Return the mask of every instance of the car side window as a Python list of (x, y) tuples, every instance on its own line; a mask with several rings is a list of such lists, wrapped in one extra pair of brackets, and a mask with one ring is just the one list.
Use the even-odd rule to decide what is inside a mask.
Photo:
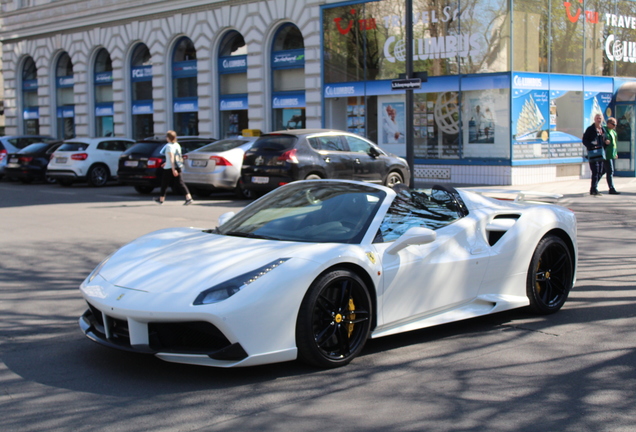
[(456, 198), (447, 190), (432, 188), (433, 189), (410, 190), (403, 190), (398, 193), (386, 214), (376, 235), (374, 242), (386, 242), (395, 240), (412, 227), (422, 227), (436, 230), (454, 222), (463, 217), (462, 210), (458, 208)]
[(346, 151), (341, 140), (340, 136), (335, 136), (321, 136), (309, 138), (310, 146), (316, 150), (335, 151)]
[(345, 136), (349, 147), (352, 152), (366, 153), (366, 154), (370, 153), (371, 149), (371, 145), (367, 142), (359, 138), (351, 136)]

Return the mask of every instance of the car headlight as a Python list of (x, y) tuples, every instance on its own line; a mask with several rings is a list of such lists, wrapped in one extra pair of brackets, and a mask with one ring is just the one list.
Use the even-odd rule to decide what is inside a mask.
[(225, 300), (238, 292), (246, 286), (254, 282), (291, 258), (280, 258), (259, 268), (231, 279), (208, 289), (200, 293), (194, 301), (194, 305), (203, 305), (215, 303)]
[(87, 282), (89, 283), (93, 281), (94, 279), (100, 272), (105, 265), (114, 254), (115, 253), (111, 254), (106, 258), (91, 272), (87, 278)]

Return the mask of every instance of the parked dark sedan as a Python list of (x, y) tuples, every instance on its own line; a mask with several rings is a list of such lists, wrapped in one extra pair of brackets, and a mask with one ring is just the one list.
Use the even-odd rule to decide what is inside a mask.
[(385, 152), (372, 142), (355, 134), (336, 130), (312, 129), (299, 129), (274, 132), (262, 135), (245, 154), (242, 169), (242, 180), (244, 188), (259, 193), (265, 193), (292, 181), (307, 179), (350, 179), (364, 181), (391, 186), (398, 183), (408, 183), (410, 179), (410, 171), (407, 163), (404, 159)]
[[(118, 178), (121, 183), (134, 186), (135, 190), (142, 194), (150, 194), (154, 188), (160, 187), (163, 170), (162, 166), (165, 161), (165, 156), (159, 153), (167, 143), (165, 139), (156, 137), (142, 140), (137, 142), (127, 150), (120, 156), (118, 168)], [(179, 137), (178, 141), (181, 146), (183, 155), (210, 143), (215, 142), (216, 138), (200, 137), (195, 136), (191, 137)]]
[(36, 180), (44, 180), (50, 183), (54, 183), (54, 180), (46, 176), (46, 172), (51, 156), (57, 148), (61, 146), (62, 141), (35, 143), (29, 145), (15, 153), (12, 153), (7, 156), (7, 164), (5, 168), (5, 173), (8, 177), (15, 178), (24, 183), (30, 183)]

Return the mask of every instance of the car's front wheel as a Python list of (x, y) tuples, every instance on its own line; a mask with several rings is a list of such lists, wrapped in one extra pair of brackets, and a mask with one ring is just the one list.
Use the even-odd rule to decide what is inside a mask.
[(324, 368), (332, 368), (346, 365), (361, 352), (369, 335), (372, 315), (372, 304), (368, 289), (360, 277), (355, 273), (346, 269), (337, 269), (322, 275), (312, 283), (300, 307), (296, 329), (296, 340), (299, 359), (311, 365)]
[(529, 267), (527, 279), (527, 293), (530, 303), (530, 309), (534, 312), (540, 314), (550, 314), (560, 310), (567, 298), (573, 284), (573, 260), (569, 249), (562, 239), (553, 235), (548, 235), (539, 242), (533, 256)]
[(103, 165), (96, 165), (91, 167), (88, 173), (88, 181), (91, 186), (96, 187), (100, 187), (104, 186), (107, 182), (109, 178), (109, 171), (107, 167)]

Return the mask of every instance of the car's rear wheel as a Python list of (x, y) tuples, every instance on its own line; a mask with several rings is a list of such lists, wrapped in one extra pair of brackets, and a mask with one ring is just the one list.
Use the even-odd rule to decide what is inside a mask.
[(323, 178), (320, 175), (316, 174), (310, 174), (305, 177), (305, 180), (319, 180)]
[(154, 187), (150, 186), (134, 186), (135, 191), (141, 194), (149, 194), (153, 191)]
[(364, 347), (370, 331), (372, 312), (372, 305), (368, 289), (360, 277), (350, 270), (338, 269), (324, 274), (314, 281), (302, 302), (297, 320), (296, 339), (299, 359), (311, 365), (324, 368), (332, 368), (346, 365), (356, 357)]
[(45, 183), (50, 184), (54, 184), (58, 181), (57, 180), (48, 176), (45, 176), (44, 179)]
[(569, 249), (562, 239), (553, 235), (548, 235), (539, 242), (532, 258), (528, 272), (527, 281), (527, 293), (530, 303), (529, 309), (538, 314), (550, 314), (558, 311), (566, 301), (573, 284), (573, 260)]
[(94, 187), (100, 187), (104, 186), (107, 182), (109, 178), (109, 172), (108, 168), (104, 165), (95, 165), (90, 168), (87, 176), (89, 184)]
[(235, 194), (237, 198), (242, 199), (248, 200), (254, 198), (256, 194), (252, 191), (244, 188), (243, 184), (240, 180), (239, 182), (238, 180), (236, 188), (234, 190)]
[(392, 187), (397, 184), (404, 183), (404, 180), (401, 174), (395, 171), (393, 171), (388, 174), (384, 184), (388, 187)]

